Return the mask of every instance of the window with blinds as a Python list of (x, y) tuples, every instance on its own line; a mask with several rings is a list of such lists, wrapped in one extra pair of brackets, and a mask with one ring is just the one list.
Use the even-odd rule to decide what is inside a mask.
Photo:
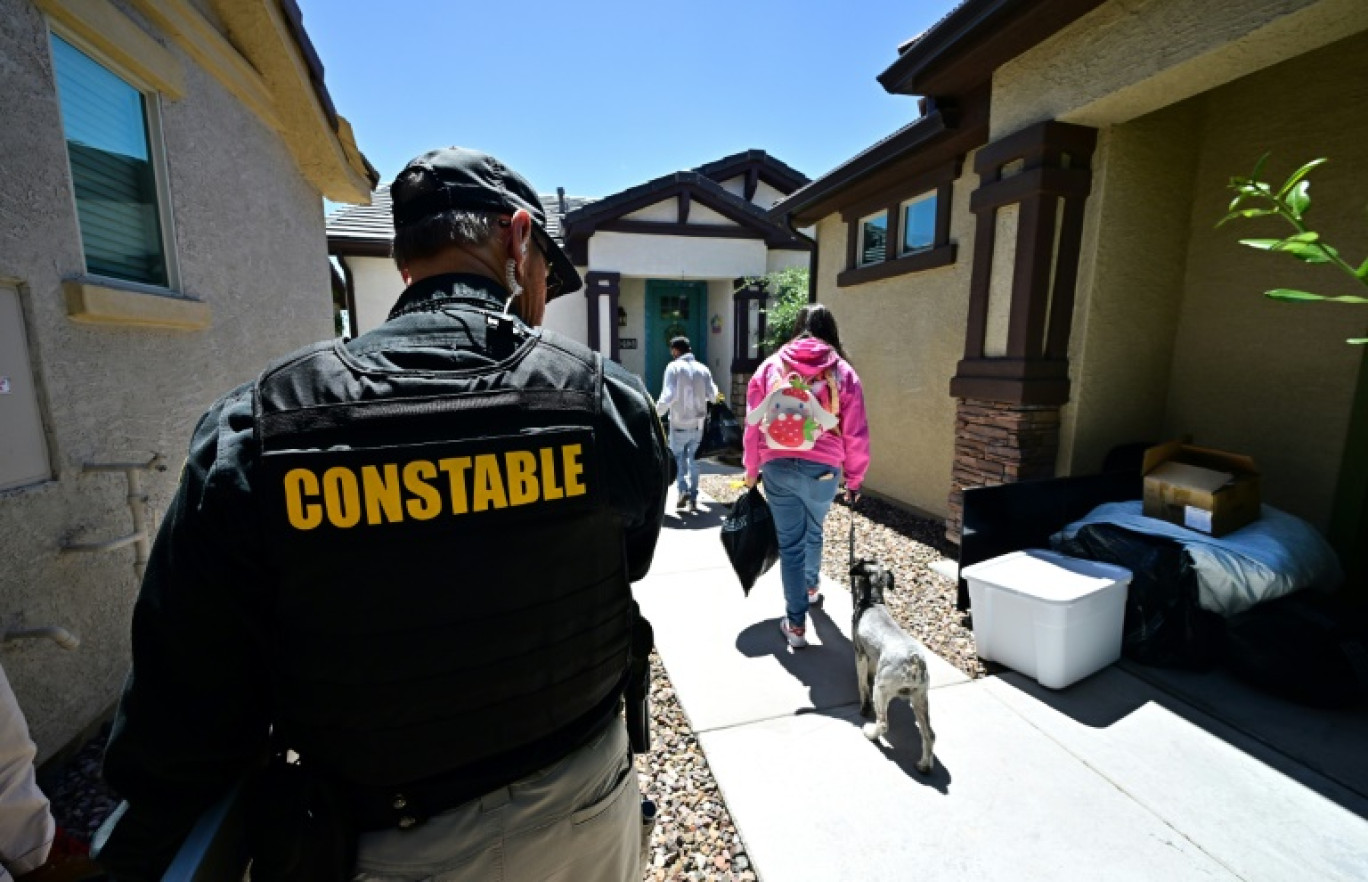
[(885, 259), (887, 248), (888, 211), (882, 211), (860, 219), (859, 226), (858, 265), (863, 266), (879, 263)]
[(149, 145), (147, 99), (138, 90), (56, 34), (51, 35), (56, 80), (76, 200), (87, 273), (164, 287), (169, 285), (153, 159)]

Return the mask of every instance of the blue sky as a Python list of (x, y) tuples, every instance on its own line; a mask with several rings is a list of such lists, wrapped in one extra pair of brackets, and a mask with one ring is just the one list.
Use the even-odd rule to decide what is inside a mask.
[(865, 0), (857, 5), (829, 0), (692, 0), (590, 0), (580, 3), (387, 0), (384, 4), (354, 0), (299, 0), (306, 27), (324, 64), (326, 83), (340, 113), (352, 122), (359, 146), (386, 181), (411, 157), (434, 147), (456, 144), (490, 151), (530, 179), (544, 193), (563, 185), (570, 195), (602, 197), (659, 176), (752, 148), (762, 149), (815, 179), (917, 116), (915, 98), (886, 94), (874, 78), (897, 58), (897, 45), (941, 18), (956, 0)]

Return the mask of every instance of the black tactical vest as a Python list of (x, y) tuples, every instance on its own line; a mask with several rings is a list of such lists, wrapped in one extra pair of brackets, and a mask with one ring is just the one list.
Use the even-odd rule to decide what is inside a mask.
[(267, 370), (257, 382), (254, 407), (262, 460), (252, 491), (258, 496), (279, 583), (273, 621), (276, 720), (280, 742), (354, 784), (395, 785), (453, 771), (489, 769), (512, 755), (564, 754), (589, 724), (597, 728), (615, 713), (627, 663), (633, 615), (620, 519), (609, 507), (598, 438), (603, 437), (601, 357), (581, 346), (532, 334), (511, 356), (490, 369), (428, 372), (381, 369), (360, 361), (340, 344), (320, 345), (296, 354)]

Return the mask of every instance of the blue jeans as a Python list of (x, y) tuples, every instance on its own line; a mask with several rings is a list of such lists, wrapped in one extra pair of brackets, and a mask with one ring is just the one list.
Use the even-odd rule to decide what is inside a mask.
[(780, 567), (788, 620), (792, 626), (803, 627), (808, 609), (807, 587), (819, 586), (823, 535), (822, 525), (838, 490), (838, 469), (826, 464), (794, 458), (778, 458), (765, 463), (762, 469), (763, 482), (776, 529), (780, 554)]
[(695, 454), (702, 437), (702, 428), (692, 429), (682, 429), (671, 426), (669, 440), (670, 448), (675, 458), (677, 467), (677, 490), (681, 496), (687, 494), (693, 498), (697, 498), (699, 481), (699, 470)]

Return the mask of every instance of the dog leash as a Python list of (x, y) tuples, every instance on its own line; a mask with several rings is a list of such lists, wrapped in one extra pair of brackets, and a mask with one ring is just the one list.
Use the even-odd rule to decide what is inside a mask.
[(855, 510), (858, 500), (858, 496), (850, 501), (848, 518), (849, 522), (849, 563), (847, 572), (850, 583), (850, 587), (853, 592), (853, 569), (855, 561)]

